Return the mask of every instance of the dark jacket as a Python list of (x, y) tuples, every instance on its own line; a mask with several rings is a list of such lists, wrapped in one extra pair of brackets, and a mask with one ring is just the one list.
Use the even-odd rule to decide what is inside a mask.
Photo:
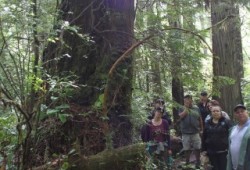
[(199, 102), (197, 105), (200, 111), (201, 116), (203, 123), (204, 126), (206, 124), (204, 123), (207, 116), (208, 115), (210, 114), (209, 108), (207, 106), (207, 102), (205, 106), (204, 107), (203, 103)]
[[(153, 137), (151, 133), (150, 132), (150, 126), (152, 126), (152, 122), (151, 120), (148, 122), (143, 126), (142, 125), (141, 132), (141, 137), (143, 142), (148, 142), (153, 140)], [(170, 141), (169, 126), (167, 121), (163, 119), (162, 118), (162, 122), (164, 127), (168, 133), (164, 136), (164, 142), (165, 140), (168, 144), (168, 148), (170, 148)]]
[(202, 143), (202, 147), (203, 151), (207, 151), (208, 154), (214, 154), (219, 153), (225, 151), (227, 151), (228, 147), (229, 143), (228, 145), (229, 129), (230, 129), (232, 125), (231, 121), (226, 119), (223, 117), (219, 120), (218, 124), (213, 123), (212, 118), (208, 120), (205, 124), (205, 126), (202, 138), (203, 142)]

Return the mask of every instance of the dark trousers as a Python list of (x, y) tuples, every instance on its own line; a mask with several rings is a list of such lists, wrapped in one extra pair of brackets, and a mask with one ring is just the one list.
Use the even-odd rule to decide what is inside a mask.
[(212, 154), (208, 154), (209, 159), (212, 166), (213, 166), (212, 170), (226, 170), (227, 160), (227, 152), (223, 152), (223, 153)]

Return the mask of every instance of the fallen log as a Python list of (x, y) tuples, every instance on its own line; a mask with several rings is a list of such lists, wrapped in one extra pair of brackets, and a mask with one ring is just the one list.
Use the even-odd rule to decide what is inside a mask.
[[(80, 170), (78, 169), (87, 170), (131, 170), (146, 169), (142, 167), (144, 167), (146, 159), (145, 154), (146, 156), (145, 150), (146, 144), (144, 143), (138, 143), (134, 144), (110, 150), (106, 150), (95, 155), (93, 155), (89, 157), (85, 157), (81, 155), (75, 156), (69, 156), (69, 162), (72, 166), (71, 170)], [(172, 148), (173, 154), (174, 155), (180, 151), (182, 147), (180, 142), (181, 142), (179, 138), (175, 137), (171, 137)]]
[[(56, 170), (63, 166), (64, 163), (67, 162), (69, 167), (66, 169), (73, 170), (128, 170), (138, 170), (145, 169), (146, 155), (145, 149), (146, 145), (145, 143), (138, 143), (130, 145), (114, 149), (106, 150), (95, 155), (90, 155), (92, 156), (87, 157), (82, 154), (77, 153), (77, 152), (69, 155), (67, 160), (63, 160), (57, 159), (53, 161), (49, 164), (34, 168), (31, 170)], [(173, 155), (176, 155), (182, 148), (180, 139), (176, 137), (171, 137), (171, 143)]]
[(141, 143), (131, 145), (122, 147), (116, 149), (106, 150), (95, 155), (93, 155), (89, 157), (84, 157), (80, 155), (77, 156), (75, 155), (69, 158), (69, 162), (72, 167), (69, 169), (73, 170), (77, 170), (81, 169), (88, 170), (107, 170), (114, 169), (118, 170), (131, 169), (140, 169), (142, 168), (140, 166), (144, 163), (145, 159), (145, 144)]

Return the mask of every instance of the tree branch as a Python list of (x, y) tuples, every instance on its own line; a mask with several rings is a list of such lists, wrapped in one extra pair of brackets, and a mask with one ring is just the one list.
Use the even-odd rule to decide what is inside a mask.
[(112, 66), (108, 74), (111, 78), (112, 76), (112, 75), (114, 71), (114, 70), (120, 62), (126, 58), (130, 57), (129, 56), (129, 54), (131, 54), (135, 48), (136, 48), (140, 45), (144, 43), (148, 40), (154, 36), (154, 34), (152, 34), (145, 38), (140, 41), (139, 41), (134, 44), (120, 56)]
[[(129, 54), (131, 54), (133, 50), (139, 46), (140, 45), (144, 43), (148, 40), (157, 35), (159, 34), (153, 34), (149, 35), (149, 36), (145, 38), (140, 41), (139, 41), (134, 44), (120, 56), (112, 66), (109, 72), (109, 76), (113, 77), (112, 76), (112, 75), (114, 71), (114, 70), (120, 62), (124, 60), (126, 58), (128, 58)], [(197, 33), (193, 32), (193, 31), (181, 28), (175, 27), (169, 27), (165, 28), (159, 31), (175, 30), (179, 30), (185, 33), (189, 33), (196, 36), (197, 37), (207, 46), (211, 53), (213, 53), (212, 49), (203, 37)]]

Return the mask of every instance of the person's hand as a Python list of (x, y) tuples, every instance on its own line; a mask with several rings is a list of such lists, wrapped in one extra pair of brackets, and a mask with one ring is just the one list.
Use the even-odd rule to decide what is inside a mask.
[(207, 151), (203, 151), (202, 153), (201, 151), (201, 155), (207, 156), (205, 155), (207, 155)]
[(172, 150), (170, 148), (168, 151), (168, 155), (172, 155)]
[(184, 111), (186, 113), (190, 112), (189, 111), (189, 108), (185, 106)]
[(203, 134), (203, 130), (200, 130), (199, 133), (201, 137)]
[(180, 118), (181, 118), (185, 117), (188, 113), (189, 112), (187, 107), (184, 107), (184, 110), (180, 113), (179, 114)]

